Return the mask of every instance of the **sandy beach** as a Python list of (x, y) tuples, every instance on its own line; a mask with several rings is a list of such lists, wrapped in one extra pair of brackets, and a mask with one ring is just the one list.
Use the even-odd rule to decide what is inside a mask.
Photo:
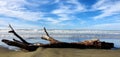
[(39, 48), (35, 51), (31, 52), (23, 51), (24, 50), (20, 51), (9, 50), (5, 48), (0, 48), (0, 57), (120, 57), (120, 50), (111, 50), (97, 49), (79, 49), (65, 48), (60, 48), (62, 49), (58, 48)]

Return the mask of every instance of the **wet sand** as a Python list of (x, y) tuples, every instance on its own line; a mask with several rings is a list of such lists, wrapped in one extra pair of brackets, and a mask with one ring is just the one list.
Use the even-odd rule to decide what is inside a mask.
[(111, 50), (97, 49), (79, 49), (65, 48), (39, 48), (35, 51), (31, 52), (23, 51), (24, 50), (20, 51), (17, 51), (9, 50), (5, 48), (0, 48), (0, 57), (120, 57), (120, 49), (118, 50)]

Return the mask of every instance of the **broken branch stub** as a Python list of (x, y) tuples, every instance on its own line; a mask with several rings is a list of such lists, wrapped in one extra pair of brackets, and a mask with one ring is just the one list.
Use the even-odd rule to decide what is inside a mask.
[(44, 26), (44, 31), (46, 34), (46, 36), (42, 36), (41, 39), (47, 40), (51, 42), (49, 43), (59, 43), (61, 41), (56, 40), (49, 35), (45, 27)]

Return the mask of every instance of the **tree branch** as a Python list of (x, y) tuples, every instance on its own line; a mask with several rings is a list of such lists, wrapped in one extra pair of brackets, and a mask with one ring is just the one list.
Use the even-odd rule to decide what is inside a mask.
[(47, 40), (51, 42), (49, 43), (57, 43), (61, 41), (56, 40), (49, 35), (45, 27), (44, 28), (44, 32), (45, 32), (47, 36), (42, 36), (41, 39)]
[(10, 30), (9, 33), (12, 33), (17, 37), (23, 42), (27, 44), (31, 44), (29, 43), (23, 39), (20, 35), (17, 34), (10, 24), (9, 23), (9, 27), (11, 28), (11, 32)]

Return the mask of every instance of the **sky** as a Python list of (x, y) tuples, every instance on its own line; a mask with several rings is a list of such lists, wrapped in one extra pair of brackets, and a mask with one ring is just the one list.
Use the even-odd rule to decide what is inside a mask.
[(110, 30), (120, 30), (120, 0), (0, 0), (0, 29), (7, 28), (8, 28), (8, 24), (11, 24), (14, 28), (19, 29), (23, 28), (24, 29), (40, 29), (44, 27), (48, 28), (49, 29), (93, 29)]

